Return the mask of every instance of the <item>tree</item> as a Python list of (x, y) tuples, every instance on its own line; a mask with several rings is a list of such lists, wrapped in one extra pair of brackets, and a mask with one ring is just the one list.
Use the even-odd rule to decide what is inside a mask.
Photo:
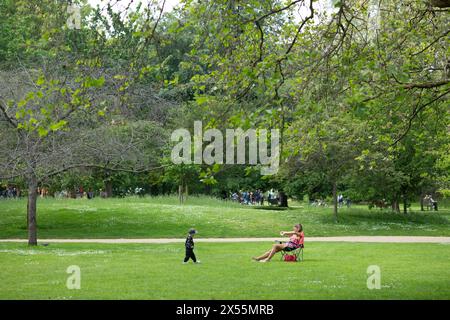
[(351, 118), (337, 114), (337, 115), (323, 119), (316, 117), (316, 119), (304, 119), (296, 121), (291, 127), (291, 132), (287, 137), (290, 157), (285, 169), (285, 174), (292, 176), (307, 175), (316, 172), (320, 172), (321, 174), (331, 186), (333, 201), (333, 210), (335, 222), (338, 222), (338, 206), (337, 197), (339, 184), (345, 176), (351, 174), (357, 165), (356, 157), (360, 154), (365, 138), (362, 124)]
[[(41, 3), (35, 1), (11, 3), (8, 12), (21, 18), (28, 16), (32, 22), (21, 26), (29, 32), (30, 37), (25, 41), (30, 53), (20, 61), (20, 66), (4, 64), (1, 72), (0, 95), (0, 126), (2, 137), (0, 148), (0, 180), (10, 180), (20, 177), (25, 179), (28, 187), (28, 205), (27, 209), (28, 241), (30, 245), (37, 245), (37, 222), (36, 209), (38, 185), (46, 179), (74, 168), (97, 168), (108, 171), (148, 172), (156, 167), (159, 160), (157, 150), (165, 140), (164, 131), (157, 122), (132, 118), (128, 108), (122, 108), (133, 100), (123, 93), (130, 88), (135, 90), (144, 75), (142, 69), (135, 70), (137, 64), (132, 62), (119, 75), (110, 59), (115, 56), (110, 53), (101, 56), (96, 50), (105, 46), (117, 43), (98, 34), (98, 30), (86, 28), (80, 31), (67, 29), (66, 16), (58, 14), (62, 8), (52, 0)], [(144, 39), (148, 40), (153, 37), (156, 24), (149, 17), (144, 22)], [(140, 57), (137, 52), (130, 59), (134, 61)], [(116, 16), (113, 23), (121, 25)], [(128, 48), (125, 44), (114, 48)], [(102, 20), (97, 11), (97, 21)], [(130, 94), (135, 99), (140, 95)], [(7, 32), (15, 32), (14, 27)], [(126, 71), (129, 76), (122, 76)]]
[[(194, 76), (193, 81), (197, 82), (197, 107), (204, 112), (204, 118), (213, 125), (230, 126), (279, 128), (282, 132), (282, 151), (285, 145), (285, 134), (300, 116), (304, 116), (304, 110), (311, 110), (326, 119), (330, 111), (327, 105), (331, 104), (343, 112), (352, 114), (356, 123), (365, 122), (366, 130), (373, 134), (370, 140), (376, 144), (384, 144), (388, 140), (393, 146), (406, 137), (417, 119), (434, 108), (443, 108), (448, 92), (448, 73), (445, 38), (448, 33), (444, 13), (429, 6), (425, 1), (379, 3), (374, 1), (339, 1), (334, 8), (324, 12), (315, 7), (313, 1), (250, 1), (246, 4), (233, 1), (216, 1), (212, 3), (189, 2), (186, 11), (193, 25), (200, 26), (197, 31), (200, 35), (194, 43), (193, 53), (208, 52), (200, 57), (207, 67), (205, 74)], [(276, 178), (282, 187), (289, 181)], [(288, 159), (291, 152), (282, 152), (283, 159)], [(295, 11), (301, 8), (303, 15), (295, 17)]]

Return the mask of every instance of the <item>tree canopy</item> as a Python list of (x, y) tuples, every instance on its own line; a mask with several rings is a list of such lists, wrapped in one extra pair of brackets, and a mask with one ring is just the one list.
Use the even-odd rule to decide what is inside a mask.
[[(95, 8), (87, 1), (32, 0), (28, 1), (0, 0), (0, 182), (4, 185), (13, 183), (27, 188), (30, 244), (36, 244), (36, 188), (46, 186), (54, 191), (82, 186), (121, 197), (137, 187), (151, 194), (178, 192), (221, 194), (242, 189), (277, 189), (285, 206), (288, 197), (333, 198), (337, 222), (337, 193), (344, 193), (356, 201), (386, 200), (398, 212), (402, 202), (406, 213), (408, 202), (430, 193), (449, 195), (449, 119), (448, 96), (450, 92), (449, 25), (449, 1), (299, 0), (255, 0), (181, 1), (175, 9), (167, 11), (165, 1), (105, 1)], [(262, 177), (253, 166), (218, 164), (176, 165), (170, 162), (170, 133), (179, 127), (192, 131), (195, 120), (201, 120), (207, 128), (280, 129), (281, 156), (279, 173)], [(80, 28), (68, 24), (75, 11), (80, 13)]]

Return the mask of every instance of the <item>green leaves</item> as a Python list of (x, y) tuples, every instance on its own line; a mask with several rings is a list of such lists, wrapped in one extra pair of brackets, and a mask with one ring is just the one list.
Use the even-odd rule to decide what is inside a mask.
[[(54, 132), (67, 129), (69, 124), (67, 116), (79, 110), (91, 107), (91, 102), (87, 95), (89, 90), (101, 88), (105, 82), (104, 76), (98, 78), (94, 78), (89, 76), (76, 78), (76, 83), (79, 83), (79, 87), (74, 89), (70, 86), (63, 86), (58, 79), (46, 79), (41, 73), (35, 82), (36, 90), (27, 92), (22, 100), (18, 101), (16, 107), (15, 118), (17, 122), (18, 129), (27, 131), (30, 133), (35, 133), (38, 137), (43, 138)], [(99, 116), (105, 116), (105, 111), (105, 107), (97, 112)], [(11, 106), (15, 105), (12, 102)]]
[(200, 181), (201, 182), (206, 185), (213, 185), (217, 184), (217, 180), (215, 179), (214, 174), (218, 172), (219, 169), (218, 168), (216, 163), (212, 168), (206, 168), (206, 171), (201, 171), (199, 175)]
[(48, 135), (48, 130), (42, 127), (38, 127), (37, 129), (39, 136), (40, 137), (44, 137)]
[(105, 82), (105, 80), (104, 76), (101, 77), (96, 79), (91, 77), (88, 77), (84, 80), (83, 85), (84, 88), (91, 88), (91, 87), (95, 88), (99, 88), (103, 86)]
[(57, 131), (61, 129), (67, 125), (67, 121), (65, 120), (61, 120), (57, 122), (50, 125), (50, 127), (49, 127), (51, 131)]

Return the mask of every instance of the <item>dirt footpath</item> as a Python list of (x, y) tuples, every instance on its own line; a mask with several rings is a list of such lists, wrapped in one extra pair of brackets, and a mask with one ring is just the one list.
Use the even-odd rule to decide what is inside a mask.
[[(446, 243), (450, 244), (450, 237), (416, 236), (341, 236), (339, 237), (305, 237), (305, 242), (353, 242), (386, 243)], [(121, 238), (117, 239), (40, 239), (38, 243), (114, 243), (123, 244), (130, 243), (153, 244), (180, 243), (184, 242), (185, 238), (156, 238), (128, 239)], [(272, 242), (276, 240), (288, 240), (280, 237), (269, 237), (267, 238), (196, 238), (196, 242), (228, 243), (243, 242)], [(27, 242), (27, 239), (0, 239), (0, 242)]]

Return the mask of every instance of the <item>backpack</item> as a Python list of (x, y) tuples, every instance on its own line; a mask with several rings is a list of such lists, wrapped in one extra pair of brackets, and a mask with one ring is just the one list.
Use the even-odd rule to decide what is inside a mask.
[(284, 254), (284, 261), (287, 262), (296, 262), (297, 260), (295, 255), (286, 254), (285, 256)]

